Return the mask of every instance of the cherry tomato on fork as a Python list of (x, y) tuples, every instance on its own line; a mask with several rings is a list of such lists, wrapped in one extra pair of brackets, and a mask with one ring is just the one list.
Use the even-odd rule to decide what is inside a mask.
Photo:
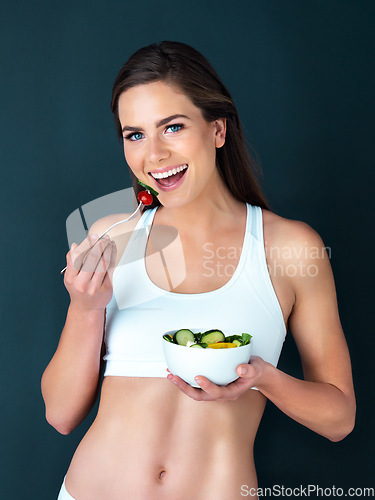
[(146, 191), (143, 191), (139, 192), (137, 197), (138, 201), (143, 203), (143, 205), (147, 206), (152, 204), (153, 200), (152, 194), (150, 192)]

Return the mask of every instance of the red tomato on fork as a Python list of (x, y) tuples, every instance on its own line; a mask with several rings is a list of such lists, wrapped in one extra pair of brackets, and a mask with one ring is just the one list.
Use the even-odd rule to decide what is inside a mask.
[(148, 191), (142, 191), (140, 192), (139, 192), (137, 197), (138, 201), (142, 203), (143, 205), (147, 206), (152, 204), (153, 200), (152, 194)]

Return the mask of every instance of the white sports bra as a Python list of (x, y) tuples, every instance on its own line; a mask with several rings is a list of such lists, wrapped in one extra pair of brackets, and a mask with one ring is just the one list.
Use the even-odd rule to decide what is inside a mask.
[(146, 269), (144, 256), (148, 237), (157, 208), (147, 210), (143, 213), (134, 230), (119, 264), (114, 271), (113, 282), (113, 296), (107, 307), (105, 335), (106, 353), (104, 357), (106, 364), (104, 376), (164, 377), (168, 374), (162, 347), (162, 336), (165, 332), (185, 328), (197, 329), (203, 331), (216, 328), (221, 330), (227, 335), (245, 332), (252, 335), (253, 348), (252, 355), (257, 355), (276, 367), (286, 335), (286, 329), (282, 312), (267, 269), (263, 237), (262, 211), (260, 207), (247, 204), (246, 230), (240, 258), (236, 270), (228, 282), (218, 289), (209, 292), (189, 294), (169, 292), (156, 286), (149, 278)]

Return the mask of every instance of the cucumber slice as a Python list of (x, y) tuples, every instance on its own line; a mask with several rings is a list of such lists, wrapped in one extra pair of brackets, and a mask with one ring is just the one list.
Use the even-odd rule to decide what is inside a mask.
[(172, 343), (174, 343), (173, 338), (170, 334), (165, 334), (164, 336), (163, 334), (163, 339)]
[(225, 337), (222, 331), (218, 330), (210, 330), (205, 332), (202, 336), (201, 342), (209, 344), (212, 344), (224, 341)]
[(233, 339), (233, 344), (234, 344), (238, 347), (242, 345), (241, 341), (240, 341), (236, 339), (234, 341)]
[(231, 336), (226, 336), (225, 338), (225, 342), (234, 342), (234, 340), (238, 340), (241, 341), (242, 339), (241, 335), (229, 335)]
[(186, 345), (188, 341), (193, 342), (195, 342), (194, 333), (190, 331), (192, 330), (185, 329), (181, 329), (174, 334), (174, 340), (175, 340), (177, 344), (181, 345), (186, 346)]
[(189, 347), (200, 348), (205, 348), (209, 345), (205, 343), (197, 343), (192, 345)]

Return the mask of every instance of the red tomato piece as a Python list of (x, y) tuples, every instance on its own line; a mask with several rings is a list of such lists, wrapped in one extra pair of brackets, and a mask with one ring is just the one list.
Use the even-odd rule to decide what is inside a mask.
[(151, 193), (147, 191), (141, 191), (140, 193), (139, 191), (137, 198), (139, 202), (146, 206), (151, 205), (153, 202), (153, 198)]

